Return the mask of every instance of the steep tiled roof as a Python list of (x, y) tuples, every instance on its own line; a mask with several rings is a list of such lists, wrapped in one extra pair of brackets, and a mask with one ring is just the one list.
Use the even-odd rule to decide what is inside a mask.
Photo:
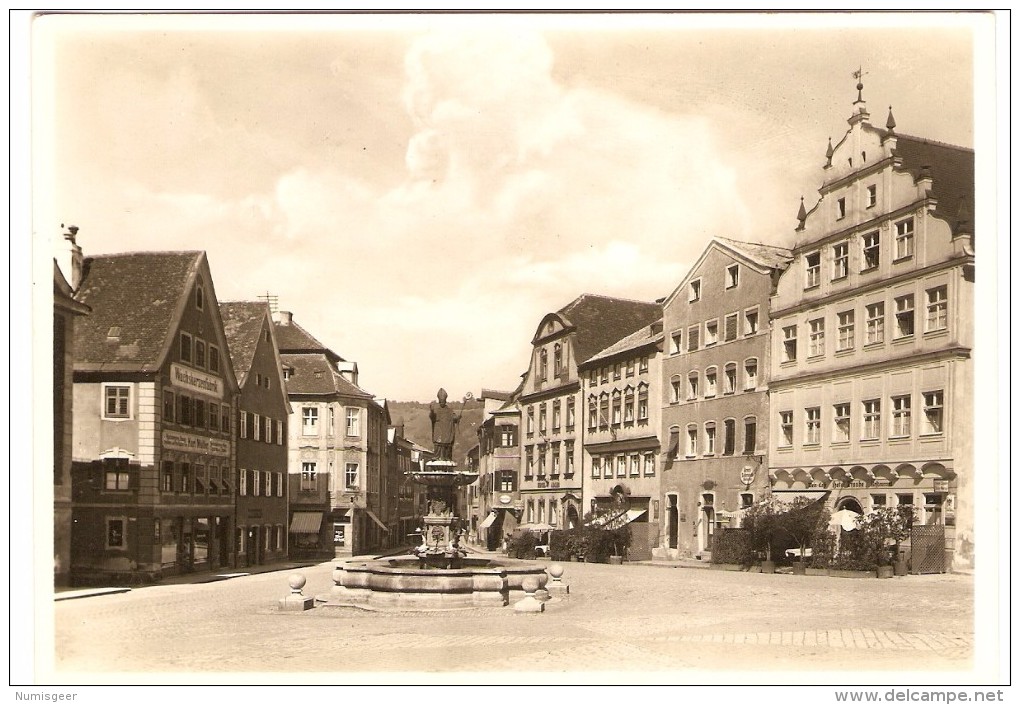
[(92, 309), (92, 314), (79, 320), (75, 332), (75, 369), (103, 370), (155, 370), (160, 364), (190, 280), (200, 266), (205, 256), (201, 251), (183, 252), (143, 252), (85, 257), (81, 283), (75, 298)]
[(557, 312), (566, 318), (576, 327), (575, 354), (577, 360), (583, 361), (627, 335), (661, 317), (662, 313), (661, 304), (614, 298), (590, 294), (584, 294)]
[(373, 395), (350, 382), (339, 373), (325, 352), (315, 353), (281, 353), (283, 364), (292, 370), (286, 382), (287, 395), (309, 394), (314, 395), (330, 395), (335, 394), (366, 399), (374, 399)]
[(242, 385), (251, 366), (262, 328), (262, 324), (268, 312), (267, 302), (249, 301), (239, 301), (237, 302), (221, 302), (219, 307), (229, 348), (230, 358), (238, 380)]
[(315, 338), (302, 327), (291, 319), (287, 322), (274, 321), (275, 333), (280, 352), (297, 353), (324, 352), (337, 361), (344, 360)]
[(741, 254), (748, 259), (764, 267), (775, 269), (784, 269), (792, 260), (792, 253), (789, 249), (756, 243), (749, 243), (716, 236), (715, 239)]
[(630, 334), (580, 363), (587, 364), (608, 358), (618, 353), (637, 349), (664, 340), (664, 335), (660, 327), (648, 325)]
[[(897, 134), (895, 154), (902, 158), (904, 167), (916, 178), (924, 166), (929, 167), (932, 178), (932, 190), (938, 201), (935, 214), (949, 222), (955, 232), (961, 219), (968, 221), (969, 227), (973, 230), (974, 210), (974, 154), (973, 150), (902, 134)], [(960, 217), (961, 203), (965, 209), (964, 217)]]

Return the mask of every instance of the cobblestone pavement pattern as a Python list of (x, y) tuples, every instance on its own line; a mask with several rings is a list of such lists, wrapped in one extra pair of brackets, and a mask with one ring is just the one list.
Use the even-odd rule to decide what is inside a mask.
[[(803, 672), (881, 670), (969, 670), (973, 652), (972, 577), (960, 575), (909, 576), (882, 581), (671, 568), (636, 564), (619, 566), (568, 563), (563, 580), (570, 585), (570, 598), (549, 602), (543, 614), (517, 614), (509, 607), (421, 613), (380, 613), (348, 608), (319, 608), (303, 613), (281, 613), (276, 601), (287, 594), (287, 572), (266, 573), (206, 584), (157, 585), (124, 593), (55, 602), (54, 679), (85, 673), (116, 683), (116, 673), (359, 672), (489, 672), (758, 670)], [(305, 595), (326, 595), (331, 587), (331, 563), (299, 570), (307, 579)]]

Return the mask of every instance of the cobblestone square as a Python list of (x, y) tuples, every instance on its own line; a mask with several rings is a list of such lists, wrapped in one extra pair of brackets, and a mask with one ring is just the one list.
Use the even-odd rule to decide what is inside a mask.
[[(106, 682), (143, 677), (185, 679), (191, 674), (262, 673), (283, 682), (299, 674), (369, 674), (398, 672), (518, 680), (522, 673), (617, 672), (704, 677), (706, 672), (790, 673), (791, 683), (819, 672), (908, 671), (964, 672), (971, 669), (974, 643), (972, 577), (963, 575), (910, 576), (887, 580), (850, 580), (817, 576), (769, 575), (646, 564), (615, 565), (568, 563), (564, 579), (570, 586), (569, 598), (548, 602), (543, 614), (517, 614), (511, 607), (442, 612), (371, 612), (358, 609), (318, 607), (305, 613), (280, 613), (276, 602), (287, 593), (287, 572), (271, 572), (209, 583), (164, 585), (55, 603), (55, 680), (70, 682), (83, 675)], [(332, 585), (330, 562), (299, 570), (307, 579), (305, 595), (326, 595)]]

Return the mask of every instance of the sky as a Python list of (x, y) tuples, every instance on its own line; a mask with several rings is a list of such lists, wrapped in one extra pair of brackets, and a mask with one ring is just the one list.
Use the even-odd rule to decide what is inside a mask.
[(62, 224), (74, 224), (86, 255), (141, 250), (206, 250), (219, 300), (253, 299), (269, 292), (305, 329), (346, 359), (358, 361), (362, 387), (388, 399), (428, 401), (443, 386), (454, 400), (483, 388), (512, 390), (528, 367), (531, 339), (542, 317), (586, 292), (649, 301), (670, 294), (713, 236), (790, 246), (801, 196), (809, 209), (816, 200), (827, 141), (842, 138), (857, 91), (852, 73), (860, 67), (872, 122), (883, 127), (891, 105), (899, 132), (973, 148), (975, 136), (975, 52), (982, 52), (987, 15), (461, 15), (122, 17), (43, 17), (33, 26), (33, 238), (38, 252), (58, 241)]

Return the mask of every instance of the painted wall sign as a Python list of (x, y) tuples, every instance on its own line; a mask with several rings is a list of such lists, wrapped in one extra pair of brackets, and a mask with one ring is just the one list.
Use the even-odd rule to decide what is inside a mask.
[(197, 453), (226, 457), (230, 456), (230, 444), (227, 440), (168, 430), (163, 430), (162, 435), (162, 445), (164, 449), (177, 451)]
[(222, 380), (218, 377), (200, 372), (172, 362), (170, 371), (171, 383), (175, 386), (219, 398), (223, 398)]

